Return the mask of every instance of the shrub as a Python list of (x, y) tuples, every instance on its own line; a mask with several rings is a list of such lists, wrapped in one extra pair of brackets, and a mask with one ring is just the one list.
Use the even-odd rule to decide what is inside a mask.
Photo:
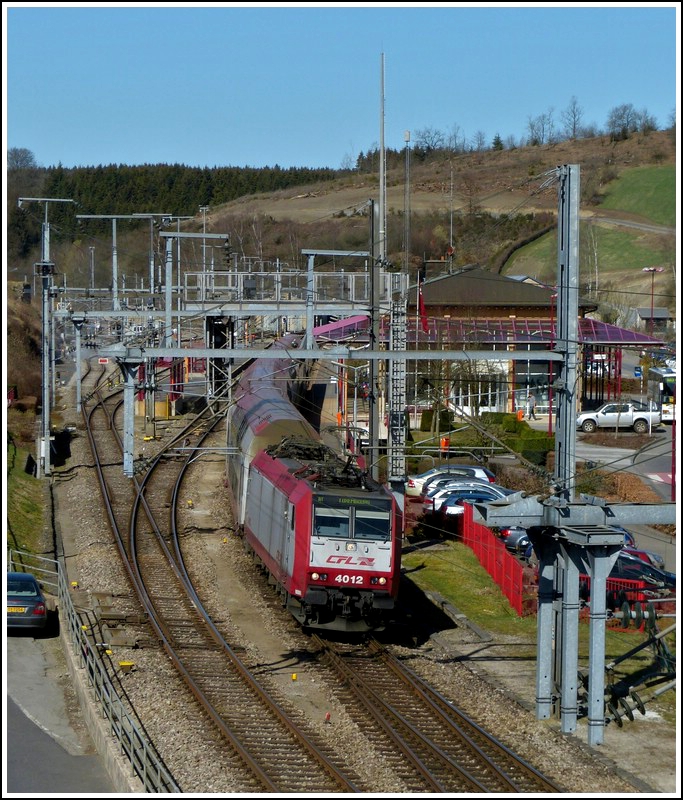
[(506, 444), (528, 461), (533, 464), (542, 466), (546, 465), (547, 455), (550, 451), (554, 451), (554, 437), (549, 437), (545, 432), (532, 429), (527, 425), (520, 431), (518, 436), (514, 437), (506, 438)]
[[(439, 414), (439, 431), (450, 431), (453, 426), (453, 413), (446, 409), (440, 409)], [(434, 409), (422, 411), (420, 431), (425, 432), (430, 432), (432, 429), (432, 422), (434, 418)]]

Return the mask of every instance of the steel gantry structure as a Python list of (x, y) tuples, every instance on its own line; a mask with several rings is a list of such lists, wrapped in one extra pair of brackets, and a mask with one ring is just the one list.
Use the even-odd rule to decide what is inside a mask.
[[(528, 528), (540, 561), (537, 652), (537, 718), (559, 716), (564, 733), (573, 733), (580, 716), (588, 716), (588, 744), (601, 744), (605, 722), (604, 695), (604, 642), (606, 613), (606, 579), (622, 544), (622, 535), (609, 526), (614, 522), (675, 522), (675, 504), (648, 505), (598, 502), (574, 496), (576, 476), (575, 427), (578, 374), (578, 215), (580, 176), (578, 165), (565, 165), (550, 172), (547, 183), (557, 182), (558, 194), (557, 334), (543, 360), (560, 363), (560, 376), (552, 385), (558, 405), (553, 482), (545, 496), (519, 498), (474, 507), (479, 520), (490, 526), (521, 524)], [(338, 343), (320, 346), (312, 334), (315, 316), (363, 314), (370, 319), (370, 340), (361, 357), (369, 363), (371, 376), (370, 417), (371, 453), (379, 452), (377, 391), (379, 387), (378, 365), (385, 365), (388, 384), (388, 480), (402, 505), (405, 459), (406, 361), (501, 360), (501, 350), (407, 350), (407, 322), (408, 274), (390, 270), (370, 251), (303, 250), (308, 266), (305, 276), (299, 271), (241, 272), (236, 268), (214, 274), (208, 284), (205, 271), (185, 274), (183, 307), (173, 310), (172, 241), (178, 237), (230, 239), (227, 234), (185, 234), (166, 230), (159, 235), (166, 238), (165, 310), (152, 312), (165, 320), (163, 342), (150, 346), (145, 342), (121, 342), (101, 352), (115, 359), (126, 377), (126, 427), (132, 432), (135, 371), (147, 359), (194, 356), (210, 363), (229, 364), (234, 358), (274, 358), (268, 348), (236, 347), (234, 338), (222, 337), (219, 347), (174, 347), (172, 332), (177, 318), (178, 342), (182, 318), (203, 318), (206, 344), (215, 343), (211, 330), (217, 320), (263, 315), (298, 317), (307, 333), (303, 347), (296, 350), (296, 358), (341, 361), (357, 358), (359, 349)], [(578, 668), (579, 570), (587, 571), (593, 588), (590, 612), (590, 660), (587, 708), (578, 706)], [(315, 272), (315, 256), (365, 258), (364, 269), (359, 272)], [(390, 317), (389, 349), (383, 349), (379, 340), (379, 317)], [(125, 474), (133, 474), (131, 433), (124, 465)], [(528, 360), (528, 352), (508, 351), (504, 360)], [(82, 315), (73, 319), (75, 327), (83, 322)]]

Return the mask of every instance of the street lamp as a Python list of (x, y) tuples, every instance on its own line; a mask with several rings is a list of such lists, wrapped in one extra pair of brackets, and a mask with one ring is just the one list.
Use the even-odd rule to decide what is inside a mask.
[(664, 271), (664, 268), (658, 267), (645, 267), (641, 271), (651, 274), (651, 304), (650, 308), (651, 312), (650, 317), (650, 335), (653, 336), (653, 323), (654, 301), (654, 277), (655, 273), (660, 273)]

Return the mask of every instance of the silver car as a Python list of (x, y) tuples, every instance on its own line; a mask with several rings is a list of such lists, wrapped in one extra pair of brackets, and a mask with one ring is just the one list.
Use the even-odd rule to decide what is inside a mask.
[(416, 475), (409, 476), (405, 484), (405, 494), (409, 497), (420, 497), (423, 493), (424, 488), (426, 484), (433, 480), (438, 480), (439, 476), (444, 477), (451, 475), (457, 475), (483, 481), (491, 482), (495, 481), (495, 476), (490, 470), (476, 465), (462, 464), (446, 465), (439, 467), (435, 467)]

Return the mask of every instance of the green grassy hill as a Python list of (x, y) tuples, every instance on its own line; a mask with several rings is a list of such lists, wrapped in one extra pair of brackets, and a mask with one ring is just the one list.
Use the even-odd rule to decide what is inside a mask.
[[(580, 247), (580, 282), (582, 291), (601, 303), (625, 307), (647, 307), (652, 300), (652, 275), (643, 272), (643, 266), (660, 266), (664, 271), (655, 278), (654, 305), (676, 311), (676, 234), (676, 171), (674, 165), (627, 168), (605, 187), (604, 199), (598, 207), (598, 213), (582, 216), (579, 233)], [(527, 274), (552, 285), (556, 280), (557, 262), (557, 233), (553, 231), (515, 252), (504, 266), (503, 274)], [(672, 230), (650, 229), (646, 226), (668, 226)]]
[(605, 210), (617, 210), (636, 215), (657, 224), (674, 228), (677, 220), (676, 211), (676, 169), (673, 164), (663, 166), (644, 166), (624, 170), (618, 179), (608, 185), (600, 207)]

